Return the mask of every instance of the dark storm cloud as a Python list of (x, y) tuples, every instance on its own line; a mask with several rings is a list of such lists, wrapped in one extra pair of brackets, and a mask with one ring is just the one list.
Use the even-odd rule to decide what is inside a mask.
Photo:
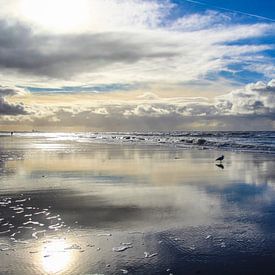
[(0, 97), (12, 96), (17, 95), (25, 95), (27, 93), (26, 90), (25, 90), (21, 88), (13, 87), (1, 86), (0, 84)]
[(25, 93), (25, 91), (21, 89), (17, 88), (4, 87), (0, 85), (0, 115), (22, 115), (27, 114), (27, 111), (25, 109), (23, 104), (12, 104), (8, 102), (5, 98), (5, 97), (10, 96), (21, 95)]
[(94, 71), (107, 65), (111, 65), (117, 63), (133, 63), (145, 58), (159, 58), (172, 56), (176, 54), (167, 50), (168, 44), (162, 43), (160, 47), (152, 47), (152, 41), (144, 42), (143, 36), (136, 34), (124, 32), (109, 32), (92, 34), (58, 35), (50, 35), (34, 34), (31, 29), (21, 24), (7, 24), (3, 19), (0, 23), (0, 68), (16, 70), (25, 73), (31, 73), (37, 75), (45, 75), (53, 77), (57, 77), (70, 76), (76, 73), (86, 72), (90, 70)]
[(4, 99), (0, 97), (0, 115), (22, 115), (27, 114), (27, 113), (23, 105), (19, 104), (11, 104), (9, 103)]

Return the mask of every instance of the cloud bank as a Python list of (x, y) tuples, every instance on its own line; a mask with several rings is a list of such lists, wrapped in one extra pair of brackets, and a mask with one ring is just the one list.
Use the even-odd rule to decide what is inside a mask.
[(76, 103), (73, 105), (67, 104), (51, 105), (47, 106), (39, 105), (25, 106), (30, 114), (24, 116), (2, 119), (1, 124), (10, 123), (16, 125), (20, 121), (33, 128), (53, 127), (53, 129), (65, 127), (69, 129), (86, 130), (112, 131), (157, 130), (170, 130), (195, 129), (200, 130), (204, 129), (237, 130), (254, 130), (275, 129), (275, 125), (274, 121), (275, 117), (275, 79), (267, 83), (262, 82), (252, 83), (247, 85), (241, 89), (234, 90), (221, 96), (217, 96), (211, 100), (201, 97), (161, 97), (151, 92), (145, 93), (130, 99), (118, 99), (110, 101), (102, 100), (96, 100), (85, 104), (85, 94), (82, 104)]
[(22, 89), (0, 86), (0, 115), (9, 115), (13, 116), (20, 115), (26, 115), (27, 113), (27, 111), (25, 109), (23, 104), (15, 104), (9, 103), (6, 99), (6, 97), (20, 95), (25, 95), (26, 93), (26, 91)]

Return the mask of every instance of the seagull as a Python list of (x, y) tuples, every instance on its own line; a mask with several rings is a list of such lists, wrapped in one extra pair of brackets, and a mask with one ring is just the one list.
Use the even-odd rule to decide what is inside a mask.
[(218, 161), (222, 162), (224, 158), (224, 155), (223, 155), (219, 157), (215, 160)]

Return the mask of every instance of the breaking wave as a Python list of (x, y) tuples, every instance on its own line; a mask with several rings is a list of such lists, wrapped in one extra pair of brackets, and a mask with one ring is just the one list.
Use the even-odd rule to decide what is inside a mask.
[(80, 142), (103, 143), (132, 144), (157, 145), (162, 145), (173, 146), (183, 148), (214, 149), (241, 151), (261, 152), (266, 153), (275, 153), (275, 131), (246, 131), (242, 132), (222, 131), (177, 131), (175, 132), (109, 132), (67, 133), (43, 133), (39, 132), (31, 133), (15, 133), (14, 136), (23, 136), (27, 138), (46, 138), (52, 140), (72, 140)]

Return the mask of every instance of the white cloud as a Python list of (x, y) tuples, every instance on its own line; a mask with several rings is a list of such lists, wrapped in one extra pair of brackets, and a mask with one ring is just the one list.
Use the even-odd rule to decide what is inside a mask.
[(227, 23), (230, 23), (231, 19), (228, 15), (209, 10), (204, 14), (195, 14), (187, 15), (176, 20), (172, 22), (170, 28), (177, 31), (196, 31), (211, 28), (212, 28), (214, 24), (216, 27), (223, 26)]
[(107, 109), (104, 107), (102, 108), (97, 108), (92, 111), (92, 113), (104, 115), (107, 115), (108, 113)]
[(9, 3), (5, 0), (0, 0), (1, 9), (0, 16), (4, 17), (8, 17), (13, 20), (18, 20), (31, 26), (34, 32), (52, 32), (60, 34), (67, 33), (99, 32), (128, 30), (134, 27), (135, 29), (154, 28), (158, 26), (174, 5), (167, 1), (114, 0), (46, 0), (14, 0)]
[(159, 99), (159, 96), (151, 92), (147, 92), (143, 94), (138, 96), (138, 99), (152, 100), (156, 100)]
[(266, 77), (271, 78), (275, 78), (275, 70), (274, 59), (272, 64), (270, 61), (271, 60), (267, 60), (261, 61), (260, 59), (257, 63), (257, 58), (253, 63), (246, 66), (246, 69), (250, 71), (259, 73), (260, 74), (264, 74)]
[(221, 113), (228, 115), (257, 115), (271, 115), (275, 116), (275, 81), (273, 78), (269, 83), (259, 82), (246, 85), (243, 89), (240, 89), (233, 91), (230, 93), (216, 98), (216, 106)]

